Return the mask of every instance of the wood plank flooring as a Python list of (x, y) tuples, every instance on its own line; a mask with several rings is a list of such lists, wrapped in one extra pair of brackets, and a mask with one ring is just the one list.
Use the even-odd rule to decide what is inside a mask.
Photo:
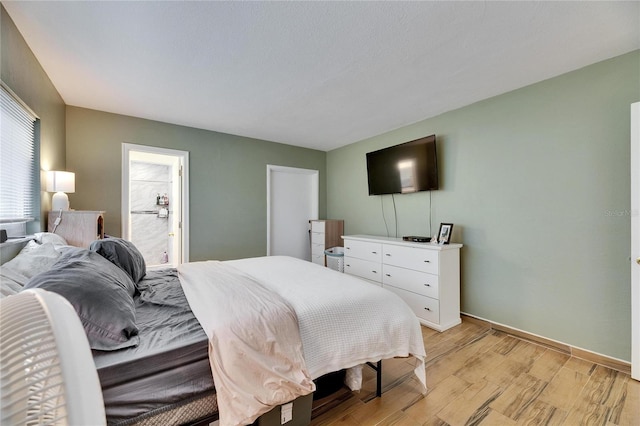
[(409, 359), (383, 360), (383, 396), (375, 399), (375, 373), (365, 367), (363, 389), (357, 394), (346, 389), (315, 403), (311, 425), (396, 425), (400, 426), (433, 425), (640, 425), (640, 384), (627, 374), (601, 366), (469, 321), (465, 321), (460, 325), (441, 333), (422, 327), (427, 355), (427, 391), (424, 395), (413, 372), (413, 361)]

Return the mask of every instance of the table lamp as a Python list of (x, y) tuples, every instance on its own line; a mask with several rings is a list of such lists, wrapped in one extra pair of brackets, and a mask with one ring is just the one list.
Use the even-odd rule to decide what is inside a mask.
[(69, 210), (69, 200), (66, 193), (75, 193), (75, 175), (73, 172), (57, 171), (47, 171), (46, 190), (49, 192), (55, 192), (52, 198), (52, 210), (62, 210), (66, 211)]

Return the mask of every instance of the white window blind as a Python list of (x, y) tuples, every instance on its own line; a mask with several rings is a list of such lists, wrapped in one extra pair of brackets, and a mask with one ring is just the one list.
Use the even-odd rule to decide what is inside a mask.
[(30, 221), (34, 216), (34, 193), (36, 188), (34, 151), (35, 147), (35, 124), (37, 118), (2, 85), (1, 96), (0, 141), (0, 223)]

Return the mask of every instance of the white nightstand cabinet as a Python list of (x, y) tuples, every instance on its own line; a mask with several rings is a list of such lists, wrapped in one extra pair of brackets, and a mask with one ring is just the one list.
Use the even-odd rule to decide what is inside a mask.
[(461, 244), (440, 245), (410, 242), (397, 238), (390, 238), (360, 235), (344, 236), (345, 254), (345, 272), (364, 278), (397, 294), (410, 306), (422, 324), (440, 331), (444, 331), (460, 323), (460, 252)]
[[(50, 211), (48, 215), (48, 232), (54, 232), (63, 237), (70, 245), (87, 248), (95, 240), (104, 238), (104, 217), (105, 211), (82, 211), (70, 210), (68, 211)], [(55, 221), (59, 218), (59, 224), (56, 226)]]

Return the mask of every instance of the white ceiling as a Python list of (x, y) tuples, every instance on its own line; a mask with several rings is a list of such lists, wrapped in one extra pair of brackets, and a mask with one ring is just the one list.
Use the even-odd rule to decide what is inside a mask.
[(640, 48), (640, 2), (487, 2), (483, 1), (419, 2), (331, 2), (311, 1), (283, 2), (184, 2), (162, 1), (124, 2), (50, 2), (3, 1), (4, 6), (66, 103), (71, 105), (329, 151), (472, 103)]

